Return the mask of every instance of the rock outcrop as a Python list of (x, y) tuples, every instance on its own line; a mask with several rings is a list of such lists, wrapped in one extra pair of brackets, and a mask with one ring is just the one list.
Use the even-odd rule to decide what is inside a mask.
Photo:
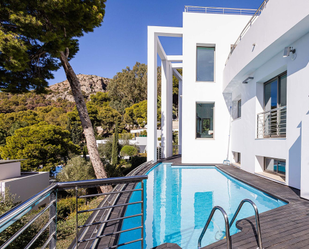
[[(83, 95), (88, 99), (91, 94), (94, 94), (98, 92), (106, 92), (107, 90), (107, 86), (110, 81), (110, 79), (94, 75), (90, 75), (78, 74), (77, 76), (80, 82)], [(47, 96), (48, 99), (56, 100), (59, 98), (74, 102), (74, 97), (73, 97), (69, 83), (66, 79), (65, 81), (52, 85), (49, 88), (50, 92)]]

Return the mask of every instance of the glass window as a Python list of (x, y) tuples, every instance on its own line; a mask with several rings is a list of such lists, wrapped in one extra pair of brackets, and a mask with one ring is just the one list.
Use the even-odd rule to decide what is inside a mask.
[(286, 117), (287, 111), (286, 113), (287, 97), (287, 73), (282, 74), (277, 76), (264, 84), (264, 109), (265, 113), (263, 119), (263, 125), (262, 129), (264, 133), (263, 137), (286, 137)]
[(264, 110), (266, 111), (277, 108), (277, 78), (275, 78), (275, 79), (265, 84), (264, 89)]
[(213, 138), (214, 134), (213, 126), (214, 112), (214, 103), (196, 103), (196, 138)]
[(279, 86), (279, 103), (278, 103), (280, 107), (285, 106), (286, 106), (287, 100), (286, 102), (287, 96), (287, 75), (285, 74), (280, 77)]
[(237, 118), (241, 117), (241, 100), (238, 100), (237, 103)]
[(286, 102), (287, 96), (287, 74), (285, 73), (280, 75), (265, 83), (264, 88), (264, 111), (268, 111), (280, 107), (286, 106), (287, 100)]
[(267, 171), (273, 173), (274, 173), (285, 176), (285, 175), (286, 169), (285, 171), (286, 165), (286, 161), (281, 159), (267, 158), (265, 158), (265, 171)]
[(199, 47), (198, 45), (197, 50), (196, 70), (196, 80), (199, 81), (206, 81), (213, 82), (214, 80), (214, 56), (215, 48), (213, 47)]

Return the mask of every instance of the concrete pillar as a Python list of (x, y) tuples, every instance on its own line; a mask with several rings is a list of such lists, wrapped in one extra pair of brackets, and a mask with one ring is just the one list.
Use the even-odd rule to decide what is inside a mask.
[(165, 158), (172, 156), (173, 153), (172, 148), (172, 74), (172, 70), (171, 63), (165, 60), (162, 60), (161, 71), (161, 129), (162, 133), (161, 138), (162, 153), (162, 157)]
[(179, 122), (178, 133), (178, 140), (179, 150), (179, 154), (182, 154), (182, 80), (179, 80), (179, 85), (178, 102), (178, 118)]
[(300, 186), (301, 188), (300, 195), (302, 198), (309, 199), (309, 180), (308, 182), (309, 176), (309, 152), (308, 154), (309, 146), (309, 116), (307, 113), (302, 120), (301, 125), (301, 171), (300, 175), (301, 177), (300, 182), (301, 182)]
[(158, 39), (151, 27), (148, 27), (148, 49), (147, 53), (148, 57), (147, 65), (148, 71), (147, 80), (148, 84), (147, 95), (147, 161), (153, 160), (155, 163), (157, 160), (157, 39)]

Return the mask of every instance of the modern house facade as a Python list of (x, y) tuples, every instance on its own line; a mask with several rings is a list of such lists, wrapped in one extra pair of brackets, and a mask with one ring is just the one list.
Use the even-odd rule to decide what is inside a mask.
[[(301, 190), (302, 198), (309, 199), (309, 165), (309, 96), (309, 88), (307, 77), (309, 73), (309, 1), (301, 0), (294, 4), (287, 0), (265, 0), (257, 11), (252, 10), (186, 7), (183, 17), (183, 26), (179, 28), (171, 27), (148, 27), (148, 138), (147, 145), (148, 160), (156, 160), (156, 130), (157, 126), (156, 99), (156, 79), (157, 53), (161, 59), (162, 77), (162, 107), (162, 135), (161, 140), (165, 158), (171, 156), (171, 104), (171, 75), (175, 75), (180, 79), (179, 90), (179, 144), (181, 148), (182, 163), (221, 163), (226, 159), (246, 171)], [(182, 37), (182, 55), (166, 55), (160, 41), (160, 36)], [(182, 76), (174, 69), (183, 68)]]

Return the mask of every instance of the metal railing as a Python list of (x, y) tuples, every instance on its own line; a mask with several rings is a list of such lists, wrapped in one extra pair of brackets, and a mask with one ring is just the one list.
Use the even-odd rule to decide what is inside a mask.
[(258, 246), (260, 246), (256, 249), (263, 249), (262, 244), (262, 238), (260, 224), (259, 214), (258, 209), (254, 202), (249, 199), (243, 199), (240, 203), (230, 223), (229, 224), (228, 216), (223, 208), (219, 206), (215, 206), (212, 210), (210, 215), (206, 223), (198, 240), (198, 249), (202, 248), (201, 247), (201, 243), (204, 236), (211, 221), (216, 210), (219, 210), (222, 214), (224, 218), (226, 234), (225, 235), (227, 243), (227, 247), (228, 249), (232, 249), (232, 245), (230, 233), (230, 228), (231, 228), (239, 213), (245, 202), (251, 204), (254, 209), (255, 214), (256, 228), (257, 233), (258, 237)]
[(229, 55), (227, 59), (228, 60), (233, 52), (237, 46), (238, 44), (245, 35), (249, 29), (250, 29), (252, 25), (261, 14), (267, 4), (269, 0), (264, 0), (262, 4), (260, 6), (255, 12), (252, 17), (244, 28), (234, 44), (231, 47), (231, 49)]
[(287, 113), (286, 106), (278, 108), (274, 109), (257, 114), (257, 138), (282, 137), (286, 137), (286, 127)]
[(227, 247), (228, 249), (232, 249), (231, 242), (230, 232), (229, 225), (228, 216), (223, 208), (219, 206), (215, 206), (212, 210), (210, 215), (198, 240), (198, 249), (202, 248), (201, 247), (201, 243), (205, 233), (214, 215), (216, 210), (219, 210), (222, 214), (224, 218), (225, 223), (226, 235)]
[(249, 199), (246, 199), (242, 200), (238, 207), (236, 212), (233, 217), (229, 225), (229, 227), (230, 229), (236, 219), (240, 211), (244, 204), (245, 203), (250, 203), (253, 208), (255, 213), (256, 229), (257, 234), (258, 238), (258, 246), (260, 246), (256, 249), (263, 249), (262, 242), (262, 238), (260, 224), (259, 214), (258, 209), (254, 202)]
[(256, 10), (257, 9), (248, 9), (230, 8), (211, 7), (189, 6), (185, 6), (184, 12), (204, 13), (215, 14), (224, 14), (243, 15), (251, 15), (255, 14)]
[[(121, 233), (130, 231), (132, 230), (141, 229), (141, 238), (136, 240), (126, 242), (120, 245), (112, 246), (107, 248), (115, 248), (124, 245), (141, 241), (143, 249), (144, 233), (143, 234), (144, 215), (144, 187), (143, 180), (146, 180), (149, 176), (144, 175), (140, 176), (132, 176), (91, 180), (68, 182), (61, 182), (50, 185), (50, 186), (11, 210), (0, 217), (0, 233), (5, 230), (32, 210), (49, 197), (49, 202), (45, 207), (3, 244), (0, 247), (2, 249), (7, 247), (38, 219), (42, 215), (49, 210), (49, 220), (24, 248), (30, 248), (41, 235), (49, 228), (49, 235), (42, 247), (56, 248), (57, 236), (57, 193), (62, 190), (73, 189), (75, 190), (76, 203), (76, 239), (75, 248), (78, 248), (79, 244), (83, 242), (97, 240), (106, 236), (117, 236)], [(107, 234), (98, 234), (97, 236), (80, 240), (78, 238), (78, 229), (103, 224), (110, 222), (120, 221), (139, 216), (140, 216), (142, 221), (141, 226), (127, 230), (119, 231)], [(111, 213), (114, 208), (124, 207), (137, 204), (141, 204), (141, 213), (133, 216), (121, 217), (110, 219), (108, 215), (103, 221), (87, 223), (83, 225), (78, 225), (78, 214), (88, 212), (97, 212), (103, 210), (107, 210)], [(141, 191), (141, 201), (137, 202), (116, 204), (118, 197), (113, 199), (107, 206), (102, 205), (97, 208), (85, 210), (78, 210), (78, 199), (83, 198), (89, 198), (106, 195), (114, 195), (118, 196), (122, 193), (131, 193), (137, 191)], [(89, 188), (110, 185), (114, 185), (117, 184), (123, 184), (117, 191), (117, 185), (112, 192), (84, 195), (79, 195), (79, 188)], [(128, 184), (133, 183), (138, 183), (141, 182), (141, 189), (125, 189)], [(104, 200), (106, 201), (107, 197)]]

